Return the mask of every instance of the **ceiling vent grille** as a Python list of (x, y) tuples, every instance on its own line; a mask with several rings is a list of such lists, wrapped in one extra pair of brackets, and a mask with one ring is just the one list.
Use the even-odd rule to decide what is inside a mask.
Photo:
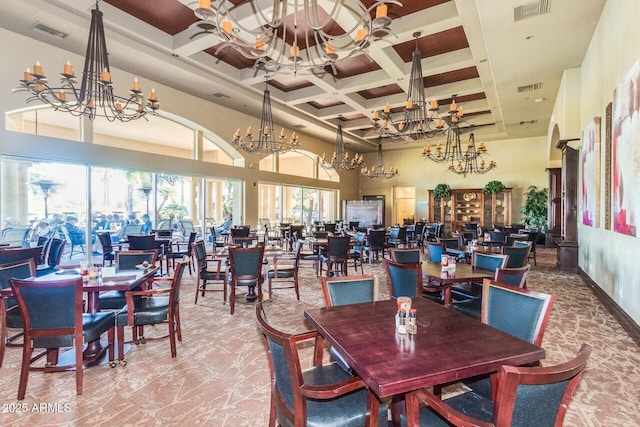
[(527, 121), (521, 121), (518, 123), (522, 126), (528, 126), (533, 125), (537, 123), (537, 120), (531, 120)]
[(521, 86), (517, 88), (517, 92), (520, 93), (538, 90), (542, 88), (542, 82), (537, 82), (539, 83), (535, 83)]
[(522, 20), (545, 14), (549, 13), (549, 6), (550, 0), (539, 0), (536, 2), (530, 3), (523, 5), (514, 8), (514, 22), (522, 21)]
[(40, 33), (62, 40), (68, 36), (68, 34), (50, 27), (38, 22), (34, 26), (33, 30)]

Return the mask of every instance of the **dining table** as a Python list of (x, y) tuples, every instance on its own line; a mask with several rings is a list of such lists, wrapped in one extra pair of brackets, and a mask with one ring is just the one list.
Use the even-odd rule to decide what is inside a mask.
[[(422, 297), (412, 298), (411, 308), (416, 310), (416, 334), (401, 334), (397, 332), (395, 319), (398, 308), (397, 300), (393, 299), (364, 303), (305, 309), (304, 316), (325, 340), (343, 357), (355, 374), (359, 376), (370, 390), (380, 399), (392, 398), (394, 426), (399, 422), (399, 413), (403, 410), (405, 394), (423, 388), (462, 380), (473, 376), (497, 372), (502, 365), (522, 365), (537, 362), (545, 357), (545, 350)], [(376, 420), (371, 419), (371, 425), (378, 425)]]
[(447, 269), (443, 268), (440, 262), (435, 262), (426, 260), (422, 262), (422, 269), (423, 279), (430, 283), (435, 283), (441, 288), (443, 295), (443, 302), (445, 307), (450, 307), (451, 301), (451, 286), (461, 283), (474, 282), (482, 282), (483, 278), (492, 279), (495, 277), (495, 271), (477, 268), (465, 263), (457, 263), (455, 269)]
[[(96, 313), (100, 311), (99, 302), (99, 296), (101, 292), (116, 291), (121, 291), (125, 292), (138, 287), (153, 279), (159, 268), (158, 266), (152, 266), (145, 268), (139, 268), (128, 270), (117, 270), (115, 267), (111, 270), (103, 268), (103, 272), (108, 271), (108, 275), (102, 277), (90, 278), (87, 275), (83, 283), (83, 290), (86, 294), (86, 312), (92, 314)], [(38, 277), (33, 277), (26, 279), (36, 282), (62, 280), (81, 275), (80, 268), (60, 268), (55, 272)], [(100, 353), (104, 353), (105, 349), (104, 345), (98, 340), (87, 342), (86, 347), (83, 351), (83, 359), (88, 360), (96, 360)], [(13, 295), (10, 288), (0, 291), (0, 295), (4, 298), (11, 298)], [(72, 357), (74, 352), (70, 351), (60, 355), (60, 363), (67, 364), (64, 360), (67, 353)]]

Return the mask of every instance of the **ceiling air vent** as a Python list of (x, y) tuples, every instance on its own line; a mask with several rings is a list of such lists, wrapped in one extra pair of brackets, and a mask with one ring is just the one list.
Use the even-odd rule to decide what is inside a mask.
[(33, 30), (40, 33), (62, 40), (68, 36), (68, 34), (50, 27), (38, 22), (34, 26)]
[(549, 6), (550, 0), (538, 0), (538, 1), (519, 6), (514, 9), (514, 22), (522, 21), (522, 20), (549, 13)]
[(521, 86), (517, 88), (517, 92), (519, 93), (533, 91), (541, 89), (543, 83), (540, 82)]
[(537, 123), (537, 120), (531, 120), (527, 121), (521, 121), (518, 123), (522, 126), (528, 126), (533, 125)]

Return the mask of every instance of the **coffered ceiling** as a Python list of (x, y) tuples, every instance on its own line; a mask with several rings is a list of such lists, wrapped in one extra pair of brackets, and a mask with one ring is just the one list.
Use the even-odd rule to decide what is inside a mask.
[[(380, 110), (387, 102), (398, 112), (406, 100), (412, 52), (416, 47), (421, 51), (426, 100), (436, 99), (444, 112), (454, 93), (465, 111), (466, 125), (474, 126), (475, 135), (487, 141), (545, 135), (563, 70), (579, 66), (596, 25), (605, 0), (401, 0), (403, 6), (389, 5), (392, 34), (373, 40), (365, 52), (336, 62), (335, 76), (330, 69), (323, 73), (271, 73), (269, 81), (273, 110), (276, 121), (299, 132), (333, 142), (338, 120), (342, 116), (345, 140), (352, 149), (362, 152), (375, 151), (379, 135), (370, 119), (373, 110)], [(225, 106), (259, 116), (266, 72), (231, 48), (219, 49), (221, 43), (209, 24), (201, 22), (193, 13), (199, 2), (191, 0), (103, 0), (99, 6), (103, 12), (111, 65)], [(0, 26), (82, 55), (85, 48), (91, 9), (95, 6), (95, 0), (3, 0), (0, 4)], [(382, 142), (385, 149), (414, 148), (425, 142)], [(33, 30), (38, 23), (68, 35), (61, 39)], [(252, 0), (257, 7), (269, 8), (274, 0)], [(319, 0), (319, 4), (328, 10), (333, 1)], [(361, 0), (367, 8), (375, 0)], [(417, 40), (412, 36), (416, 31), (421, 33)]]

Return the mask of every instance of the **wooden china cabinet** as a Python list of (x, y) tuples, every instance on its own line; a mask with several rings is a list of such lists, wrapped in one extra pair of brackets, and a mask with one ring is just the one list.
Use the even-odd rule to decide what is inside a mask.
[(511, 199), (512, 189), (508, 188), (497, 194), (485, 194), (482, 189), (452, 189), (449, 198), (435, 198), (432, 190), (429, 190), (429, 222), (444, 223), (443, 236), (447, 236), (457, 230), (463, 230), (466, 223), (478, 223), (484, 227), (511, 225)]

